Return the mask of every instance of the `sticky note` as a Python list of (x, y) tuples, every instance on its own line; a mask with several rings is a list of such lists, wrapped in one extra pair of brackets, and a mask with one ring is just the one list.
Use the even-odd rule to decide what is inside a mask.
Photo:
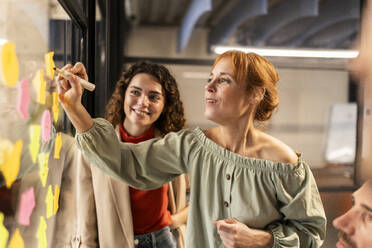
[(29, 83), (29, 82), (27, 78), (24, 78), (18, 85), (18, 93), (17, 110), (20, 115), (23, 119), (27, 119), (29, 115), (28, 112), (28, 106), (30, 102)]
[(41, 104), (45, 104), (46, 98), (46, 82), (44, 79), (44, 74), (42, 70), (38, 70), (36, 74), (32, 81), (33, 86), (35, 90), (37, 93), (37, 102)]
[(20, 165), (20, 161), (23, 143), (22, 144), (22, 140), (18, 140), (14, 146), (13, 147), (11, 153), (3, 153), (3, 164), (0, 165), (0, 169), (3, 175), (7, 187), (10, 188), (10, 187), (16, 179), (19, 171)]
[(53, 214), (55, 215), (57, 213), (59, 206), (59, 198), (60, 190), (58, 185), (55, 185), (54, 199), (54, 203)]
[(1, 136), (0, 138), (0, 168), (6, 161), (12, 152), (13, 148), (13, 146), (12, 142), (6, 139), (1, 139)]
[(20, 234), (19, 229), (17, 228), (10, 241), (8, 248), (24, 248), (24, 241)]
[(54, 122), (57, 123), (58, 121), (59, 113), (59, 109), (58, 94), (57, 92), (53, 92), (52, 94), (53, 102), (52, 109)]
[(1, 211), (0, 213), (0, 248), (5, 248), (9, 237), (9, 233), (8, 231), (3, 224), (4, 219), (4, 215)]
[(46, 218), (50, 218), (53, 214), (54, 210), (53, 203), (54, 205), (54, 198), (52, 190), (52, 186), (50, 184), (48, 187), (45, 203), (46, 201)]
[(46, 72), (47, 76), (49, 76), (53, 81), (54, 77), (54, 68), (55, 66), (53, 58), (54, 54), (54, 52), (50, 52), (46, 54), (45, 55), (45, 60)]
[(43, 113), (41, 122), (42, 132), (42, 139), (44, 142), (48, 142), (50, 140), (51, 124), (51, 117), (50, 112), (49, 110), (45, 110)]
[(18, 220), (19, 224), (27, 226), (29, 226), (30, 222), (30, 217), (32, 213), (35, 206), (35, 201), (34, 188), (32, 187), (22, 193), (20, 201), (19, 211)]
[(62, 133), (57, 133), (56, 136), (54, 148), (54, 157), (55, 159), (59, 159), (60, 157), (60, 151), (62, 147)]
[(46, 185), (47, 178), (49, 169), (48, 166), (49, 153), (41, 153), (38, 155), (39, 169), (39, 173), (40, 177), (43, 187), (47, 186)]
[(41, 216), (40, 219), (40, 221), (38, 229), (36, 236), (38, 240), (38, 248), (47, 248), (47, 239), (46, 234), (47, 224), (43, 216)]
[(11, 42), (6, 42), (1, 48), (1, 57), (0, 64), (1, 70), (0, 74), (5, 82), (6, 86), (13, 87), (17, 84), (19, 75), (19, 66), (18, 61), (15, 50), (15, 44)]
[(33, 163), (36, 163), (37, 158), (40, 147), (40, 142), (41, 126), (39, 125), (31, 125), (29, 128), (30, 141), (29, 148), (29, 149)]

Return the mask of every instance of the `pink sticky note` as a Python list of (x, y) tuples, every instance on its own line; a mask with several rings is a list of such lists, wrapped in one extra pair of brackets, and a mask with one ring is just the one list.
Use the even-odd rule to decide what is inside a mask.
[(50, 112), (49, 110), (45, 110), (42, 117), (42, 124), (41, 122), (42, 130), (42, 138), (44, 142), (48, 142), (50, 140), (51, 122), (51, 117)]
[(21, 195), (19, 211), (18, 222), (22, 225), (28, 226), (30, 223), (30, 217), (32, 213), (35, 206), (34, 188), (32, 187), (27, 190)]
[(28, 112), (28, 106), (30, 102), (29, 83), (28, 79), (26, 78), (25, 77), (18, 85), (18, 90), (19, 92), (18, 97), (17, 110), (20, 115), (23, 119), (27, 119), (29, 115)]

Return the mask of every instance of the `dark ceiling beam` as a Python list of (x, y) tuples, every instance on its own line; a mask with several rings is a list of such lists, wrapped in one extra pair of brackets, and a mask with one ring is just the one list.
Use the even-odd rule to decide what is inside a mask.
[(228, 38), (230, 38), (234, 31), (243, 23), (249, 19), (256, 16), (267, 14), (267, 0), (249, 0), (251, 1), (244, 0), (240, 0), (224, 17), (220, 19), (216, 25), (212, 27), (208, 35), (208, 45), (209, 47), (213, 45), (223, 44)]
[(199, 18), (205, 13), (212, 10), (212, 0), (193, 0), (187, 12), (182, 21), (181, 26), (178, 33), (178, 41), (177, 52), (181, 54), (184, 50), (189, 40), (195, 25)]
[(265, 41), (274, 35), (279, 30), (284, 26), (296, 20), (306, 17), (312, 17), (318, 15), (318, 0), (287, 0), (277, 5), (272, 9), (270, 9), (269, 14), (265, 16), (260, 17), (256, 23), (258, 24), (255, 28), (254, 36), (252, 42), (254, 46), (260, 46), (264, 45)]
[(337, 48), (337, 45), (343, 43), (343, 41), (347, 39), (349, 40), (352, 35), (358, 32), (359, 28), (359, 19), (354, 19), (334, 25), (328, 27), (315, 35), (304, 43), (305, 48), (306, 47), (333, 48)]
[(322, 47), (327, 48), (334, 48), (338, 46), (340, 44), (344, 43), (344, 41), (350, 39), (350, 37), (352, 37), (358, 32), (358, 28), (356, 27), (351, 29), (345, 30), (344, 30), (338, 34), (334, 36), (334, 38), (329, 42), (325, 45)]
[(359, 0), (341, 0), (343, 1), (335, 0), (328, 0), (325, 4), (320, 6), (319, 11), (320, 16), (316, 18), (312, 24), (309, 29), (304, 32), (288, 43), (287, 42), (286, 46), (291, 47), (296, 47), (300, 46), (306, 42), (310, 38), (321, 30), (337, 23), (351, 19), (359, 18), (360, 14)]

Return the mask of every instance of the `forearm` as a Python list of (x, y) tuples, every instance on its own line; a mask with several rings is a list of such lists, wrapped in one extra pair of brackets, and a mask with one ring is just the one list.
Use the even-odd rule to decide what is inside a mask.
[(172, 220), (171, 228), (176, 228), (187, 222), (188, 214), (189, 205), (179, 212), (174, 214), (171, 216)]
[(90, 115), (82, 104), (78, 104), (77, 106), (69, 106), (67, 103), (65, 106), (65, 111), (68, 117), (78, 133), (82, 133), (88, 130), (92, 127), (94, 122)]

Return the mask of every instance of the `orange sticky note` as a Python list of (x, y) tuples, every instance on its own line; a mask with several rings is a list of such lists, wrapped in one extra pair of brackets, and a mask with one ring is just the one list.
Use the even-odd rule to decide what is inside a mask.
[(48, 189), (45, 202), (46, 202), (46, 218), (50, 218), (53, 214), (54, 210), (53, 203), (54, 205), (54, 198), (52, 190), (52, 186), (50, 185), (49, 184)]
[(19, 75), (19, 66), (18, 61), (15, 50), (15, 44), (11, 42), (6, 42), (1, 48), (1, 52), (0, 50), (1, 55), (0, 64), (1, 72), (0, 74), (5, 82), (7, 86), (13, 87), (17, 84)]
[(57, 92), (53, 92), (52, 95), (53, 100), (53, 104), (52, 109), (54, 122), (57, 123), (59, 115), (59, 109), (58, 94)]
[(55, 185), (54, 200), (54, 205), (53, 214), (55, 215), (57, 213), (59, 206), (59, 198), (60, 190), (58, 185)]
[(0, 248), (5, 248), (9, 237), (9, 233), (8, 231), (3, 224), (4, 219), (4, 215), (1, 211), (0, 213)]
[(24, 248), (24, 241), (20, 234), (19, 229), (17, 228), (10, 241), (8, 248)]
[(46, 82), (44, 79), (44, 74), (42, 70), (38, 70), (36, 74), (32, 81), (33, 86), (37, 93), (37, 102), (41, 104), (45, 104), (46, 98)]
[(48, 109), (43, 112), (41, 123), (42, 131), (42, 139), (44, 142), (48, 142), (50, 140), (51, 124), (51, 119), (50, 112)]
[(41, 153), (38, 155), (39, 169), (39, 173), (43, 187), (47, 186), (46, 185), (47, 178), (49, 169), (48, 166), (49, 153)]
[(54, 54), (54, 52), (48, 52), (50, 53), (45, 54), (45, 60), (46, 72), (47, 76), (49, 76), (53, 81), (54, 77), (54, 70), (55, 66), (53, 58)]
[(4, 161), (3, 164), (0, 165), (0, 169), (4, 177), (6, 184), (6, 185), (9, 189), (10, 187), (16, 179), (19, 171), (22, 148), (23, 144), (22, 145), (22, 140), (18, 140), (15, 145), (14, 145), (10, 154), (2, 154), (5, 156), (3, 157)]
[(29, 115), (28, 112), (28, 106), (30, 102), (29, 83), (29, 82), (27, 78), (24, 78), (18, 85), (18, 93), (17, 110), (20, 115), (23, 119), (27, 119)]
[(41, 216), (40, 219), (40, 221), (38, 229), (36, 236), (38, 240), (38, 247), (41, 248), (47, 248), (47, 239), (46, 234), (47, 224), (43, 216)]
[(57, 133), (56, 136), (54, 148), (54, 157), (55, 159), (59, 159), (60, 157), (60, 151), (62, 147), (62, 133)]
[(31, 125), (29, 128), (30, 141), (29, 148), (29, 149), (33, 163), (36, 163), (37, 158), (40, 147), (40, 142), (41, 126), (39, 125)]

